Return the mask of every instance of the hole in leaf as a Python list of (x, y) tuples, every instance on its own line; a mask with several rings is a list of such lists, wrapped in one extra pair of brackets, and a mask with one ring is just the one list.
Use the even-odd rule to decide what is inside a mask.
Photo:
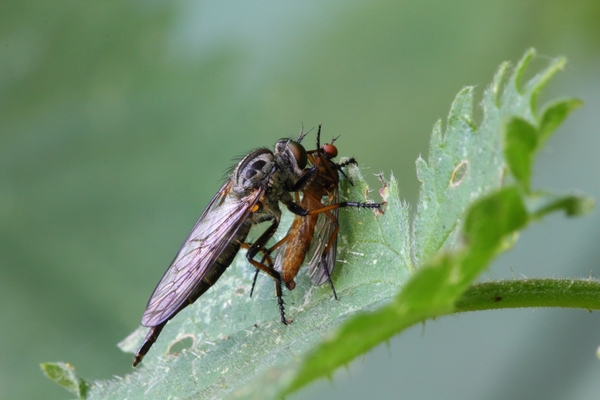
[(168, 349), (167, 354), (176, 355), (180, 354), (184, 350), (193, 347), (195, 342), (195, 338), (192, 334), (188, 334), (171, 344)]
[(247, 290), (243, 287), (239, 287), (235, 289), (234, 294), (237, 296), (241, 296), (245, 295), (246, 291)]
[(460, 185), (466, 175), (468, 168), (468, 164), (469, 164), (467, 160), (463, 160), (457, 165), (453, 171), (450, 182), (450, 186), (452, 187), (456, 187)]

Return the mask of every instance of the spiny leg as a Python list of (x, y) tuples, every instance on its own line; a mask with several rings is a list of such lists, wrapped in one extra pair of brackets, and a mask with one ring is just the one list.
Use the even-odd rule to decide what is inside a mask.
[(277, 229), (279, 224), (279, 220), (273, 220), (273, 222), (261, 235), (249, 249), (246, 255), (247, 260), (258, 269), (266, 273), (274, 279), (275, 283), (276, 294), (280, 311), (281, 318), (281, 322), (286, 325), (290, 322), (285, 317), (285, 311), (284, 302), (282, 296), (282, 282), (281, 275), (273, 268), (272, 264), (268, 265), (255, 261), (254, 258), (259, 252), (264, 251), (265, 245), (274, 234)]
[(258, 269), (268, 274), (274, 280), (275, 284), (275, 290), (281, 317), (281, 322), (286, 325), (292, 321), (285, 318), (285, 304), (283, 300), (282, 282), (281, 275), (271, 266), (266, 265), (258, 262), (252, 259), (248, 258), (248, 261)]
[[(278, 242), (269, 249), (261, 248), (260, 252), (264, 253), (263, 257), (260, 262), (261, 264), (265, 264), (266, 261), (268, 265), (273, 265), (272, 259), (270, 258), (270, 254), (279, 247), (287, 241), (290, 235), (288, 234)], [(252, 297), (254, 289), (260, 269), (257, 268), (254, 275), (250, 295)], [(245, 243), (240, 247), (246, 249), (250, 249), (253, 245), (249, 243)]]

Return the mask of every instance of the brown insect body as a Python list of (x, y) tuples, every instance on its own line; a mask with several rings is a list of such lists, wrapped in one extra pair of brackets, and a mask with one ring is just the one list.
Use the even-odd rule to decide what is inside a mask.
[(303, 197), (299, 205), (306, 213), (297, 213), (286, 236), (271, 248), (268, 252), (278, 249), (273, 268), (281, 273), (282, 279), (288, 289), (293, 290), (296, 285), (294, 279), (306, 258), (312, 283), (318, 286), (328, 281), (337, 300), (337, 295), (330, 275), (335, 267), (337, 248), (338, 218), (339, 208), (346, 207), (369, 208), (382, 208), (380, 203), (339, 202), (339, 193), (340, 173), (345, 176), (341, 168), (350, 164), (356, 164), (356, 160), (352, 158), (340, 164), (333, 162), (338, 153), (337, 148), (331, 143), (320, 146), (320, 125), (317, 136), (317, 150), (307, 152), (308, 158), (311, 165), (304, 177), (301, 187)]
[[(293, 290), (296, 285), (294, 279), (308, 254), (312, 255), (310, 267), (312, 276), (319, 267), (321, 256), (328, 253), (328, 249), (333, 249), (333, 242), (337, 233), (337, 209), (333, 210), (317, 214), (310, 214), (306, 216), (297, 216), (292, 222), (287, 239), (282, 249), (278, 252), (275, 264), (281, 266), (282, 279), (288, 289)], [(304, 209), (309, 210), (323, 209), (327, 205), (337, 203), (339, 179), (337, 168), (340, 168), (332, 160), (333, 153), (325, 153), (322, 148), (313, 152), (309, 152), (309, 159), (312, 165), (318, 169), (315, 175), (303, 188), (303, 197), (299, 205)], [(328, 219), (321, 223), (326, 231), (317, 231), (317, 242), (312, 243), (315, 235), (318, 220)], [(308, 253), (312, 245), (314, 253)], [(325, 204), (322, 203), (323, 197), (327, 198)], [(332, 224), (333, 229), (326, 229)], [(315, 253), (318, 249), (320, 253)], [(319, 280), (317, 284), (322, 284)]]

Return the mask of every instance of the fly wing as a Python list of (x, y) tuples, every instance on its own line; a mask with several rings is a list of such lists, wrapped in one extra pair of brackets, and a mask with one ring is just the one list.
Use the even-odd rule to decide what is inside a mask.
[[(274, 262), (273, 267), (277, 272), (282, 273), (284, 259), (284, 255), (289, 241), (285, 241), (277, 250), (277, 253)], [(300, 218), (297, 216), (293, 218)]]
[[(337, 225), (339, 208), (330, 211), (334, 218), (335, 222), (325, 213), (319, 214), (311, 246), (307, 255), (310, 276), (313, 284), (320, 285), (327, 281), (331, 275), (335, 266), (337, 249), (337, 233), (332, 243), (331, 247), (327, 251), (327, 245), (331, 239)], [(321, 200), (324, 206), (337, 203), (339, 202), (339, 191), (337, 185), (327, 199)], [(325, 264), (323, 264), (322, 257), (325, 254)]]
[(249, 196), (239, 199), (230, 195), (233, 184), (229, 179), (219, 191), (198, 220), (167, 270), (158, 284), (149, 300), (142, 318), (142, 325), (147, 326), (155, 326), (169, 319), (187, 299), (234, 237), (264, 192), (264, 188), (258, 188)]

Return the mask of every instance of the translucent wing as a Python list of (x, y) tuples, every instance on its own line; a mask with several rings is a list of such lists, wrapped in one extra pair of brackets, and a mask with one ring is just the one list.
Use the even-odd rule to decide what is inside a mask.
[[(333, 235), (337, 224), (339, 208), (330, 211), (336, 222), (335, 222), (325, 213), (319, 214), (311, 246), (308, 252), (307, 257), (310, 277), (314, 285), (320, 285), (324, 283), (328, 280), (327, 270), (330, 277), (335, 266), (337, 249), (337, 234), (325, 256), (325, 265), (323, 265), (322, 258), (327, 246)], [(339, 202), (339, 191), (337, 185), (326, 199), (321, 200), (324, 206), (334, 204)]]
[(264, 193), (264, 188), (258, 188), (248, 196), (240, 199), (230, 194), (233, 184), (229, 179), (219, 191), (198, 220), (167, 270), (158, 284), (149, 300), (142, 319), (142, 324), (146, 326), (155, 326), (167, 320), (178, 311), (182, 305), (213, 266), (215, 262), (230, 242), (235, 239), (242, 241), (246, 238), (236, 238), (236, 234), (242, 225), (250, 215), (252, 209)]

